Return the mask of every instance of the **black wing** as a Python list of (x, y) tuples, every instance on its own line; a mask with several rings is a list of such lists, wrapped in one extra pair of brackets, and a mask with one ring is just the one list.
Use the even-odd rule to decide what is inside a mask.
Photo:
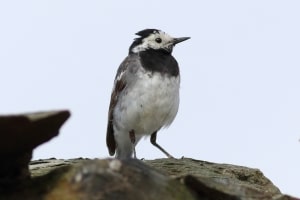
[(113, 121), (114, 123), (114, 110), (119, 100), (120, 95), (122, 95), (124, 89), (135, 82), (136, 76), (136, 72), (140, 69), (141, 65), (140, 59), (139, 55), (135, 54), (131, 54), (122, 62), (117, 72), (117, 74), (115, 78), (114, 87), (111, 95), (111, 99), (109, 107), (108, 118), (107, 132), (106, 141), (109, 152), (111, 156), (115, 154), (115, 152), (117, 145), (114, 136)]
[(112, 92), (111, 97), (109, 108), (108, 117), (108, 122), (107, 129), (106, 142), (109, 152), (109, 153), (111, 156), (115, 154), (116, 146), (116, 142), (115, 142), (113, 125), (114, 117), (113, 115), (114, 109), (118, 101), (119, 97), (119, 96), (126, 86), (125, 75), (129, 62), (127, 57), (122, 63), (119, 68), (117, 74), (115, 78), (114, 87)]

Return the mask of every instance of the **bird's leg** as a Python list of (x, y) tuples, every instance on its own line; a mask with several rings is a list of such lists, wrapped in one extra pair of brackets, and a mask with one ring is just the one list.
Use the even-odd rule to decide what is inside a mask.
[(171, 155), (158, 144), (156, 143), (156, 139), (157, 131), (153, 133), (152, 132), (150, 140), (152, 144), (153, 145), (163, 152), (168, 158), (175, 158)]
[(129, 133), (130, 141), (131, 139), (132, 147), (135, 160), (136, 158), (135, 143), (136, 141), (135, 134), (134, 130), (131, 130)]

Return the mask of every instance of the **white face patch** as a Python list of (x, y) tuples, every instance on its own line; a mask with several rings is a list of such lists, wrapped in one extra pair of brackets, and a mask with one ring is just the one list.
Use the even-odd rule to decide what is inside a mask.
[(141, 44), (137, 46), (132, 49), (132, 52), (137, 53), (141, 51), (144, 51), (148, 49), (156, 49), (154, 50), (160, 49), (171, 50), (172, 52), (173, 42), (174, 38), (164, 32), (160, 31), (159, 31), (151, 34), (147, 37), (143, 39)]

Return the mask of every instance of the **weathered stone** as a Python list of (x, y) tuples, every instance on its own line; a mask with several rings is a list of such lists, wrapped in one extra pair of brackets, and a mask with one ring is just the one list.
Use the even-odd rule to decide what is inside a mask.
[(257, 169), (253, 169), (245, 167), (225, 164), (219, 164), (191, 159), (186, 158), (182, 159), (159, 159), (146, 162), (160, 171), (164, 171), (169, 175), (175, 177), (183, 181), (188, 186), (198, 193), (202, 197), (218, 199), (271, 199), (275, 196), (281, 194), (279, 189), (273, 185), (271, 181), (265, 177), (261, 171)]
[[(196, 195), (197, 199), (216, 200), (220, 199), (225, 200), (229, 199), (234, 200), (238, 199), (243, 200), (252, 200), (256, 199), (269, 200), (300, 200), (283, 194), (282, 195), (278, 188), (257, 169), (253, 169), (245, 167), (225, 164), (219, 164), (202, 161), (186, 158), (182, 159), (161, 159), (144, 161), (144, 163), (163, 173), (169, 177), (178, 181), (177, 184), (183, 184), (192, 191), (191, 195)], [(33, 161), (30, 166), (33, 176), (37, 177), (40, 175), (45, 174), (52, 170), (56, 170), (62, 167), (74, 166), (81, 162), (85, 162), (82, 159), (62, 160), (48, 159), (50, 160), (37, 161)], [(124, 184), (118, 177), (113, 181), (114, 176), (109, 177), (105, 176), (107, 183), (105, 181), (100, 185), (109, 185), (109, 183), (113, 183), (114, 187), (122, 188)], [(93, 184), (95, 180), (104, 174), (91, 173), (85, 183)], [(149, 173), (147, 168), (139, 166), (140, 169), (133, 174), (143, 173), (145, 174)], [(144, 188), (147, 192), (148, 187), (143, 187), (143, 180), (138, 184), (139, 192), (143, 193)], [(109, 191), (105, 190), (102, 191), (103, 187), (98, 185), (101, 191), (94, 196), (101, 195), (108, 195)], [(57, 194), (58, 191), (62, 192), (64, 190), (52, 190), (51, 194)], [(71, 187), (65, 181), (60, 183), (61, 185)], [(87, 190), (80, 190), (81, 192), (86, 193), (90, 192), (86, 187), (82, 187)], [(97, 171), (94, 164), (91, 171)], [(130, 179), (135, 176), (126, 176), (126, 178)], [(111, 196), (106, 196), (105, 200), (113, 197)], [(127, 165), (130, 160), (121, 165)], [(80, 175), (78, 175), (77, 180), (81, 179)], [(57, 183), (55, 187), (61, 188)], [(69, 191), (68, 194), (70, 193), (70, 189), (63, 188)], [(130, 190), (126, 190), (126, 192), (133, 192)], [(110, 191), (114, 195), (115, 191)], [(83, 199), (88, 199), (86, 195)], [(121, 174), (126, 173), (123, 170)], [(124, 175), (120, 175), (120, 177), (124, 177)]]
[(32, 161), (28, 169), (33, 149), (37, 146), (47, 141), (58, 134), (59, 129), (70, 114), (68, 111), (56, 111), (10, 116), (0, 116), (0, 154), (2, 161), (0, 168), (0, 200), (95, 200), (101, 200), (120, 199), (124, 200), (141, 199), (150, 200), (155, 199), (216, 200), (300, 200), (281, 193), (279, 189), (257, 169), (225, 164), (218, 164), (186, 158), (178, 159), (160, 159), (147, 161), (107, 159), (102, 160), (78, 159), (63, 160), (51, 159)]
[(0, 192), (8, 190), (11, 186), (14, 187), (21, 182), (30, 178), (30, 175), (28, 165), (31, 159), (33, 149), (39, 145), (47, 141), (58, 134), (59, 129), (71, 114), (67, 111), (53, 111), (51, 112), (43, 112), (18, 115), (0, 116), (0, 156), (2, 163), (0, 166)]
[(39, 166), (36, 162), (33, 162), (32, 172), (34, 177), (32, 181), (29, 181), (21, 188), (16, 192), (10, 194), (0, 195), (0, 199), (20, 199), (21, 196), (23, 200), (32, 199), (55, 200), (95, 200), (134, 200), (138, 199), (149, 200), (155, 200), (159, 199), (170, 200), (182, 199), (187, 200), (194, 200), (198, 199), (196, 195), (183, 184), (178, 181), (163, 174), (138, 160), (118, 160), (114, 159), (96, 160), (80, 160), (80, 162), (73, 160), (71, 162), (60, 160), (51, 159), (50, 161), (56, 164), (46, 164), (50, 167), (55, 169), (47, 174), (40, 176), (36, 176), (36, 174), (44, 174), (48, 172), (47, 168)]
[(43, 159), (32, 161), (30, 163), (29, 168), (31, 172), (31, 176), (34, 178), (36, 177), (40, 177), (47, 174), (52, 171), (59, 168), (66, 167), (72, 165), (79, 164), (85, 161), (92, 160), (90, 159), (79, 158), (75, 159), (71, 159), (65, 160), (67, 159), (59, 159), (51, 158), (49, 159)]
[(185, 200), (196, 199), (185, 186), (153, 169), (138, 160), (125, 160), (107, 159), (105, 160), (97, 160), (86, 162), (74, 168), (64, 175), (62, 180), (57, 184), (55, 188), (46, 195), (46, 199), (54, 199), (60, 197), (62, 193), (66, 194), (66, 199), (83, 199), (90, 200), (94, 199), (117, 200), (137, 200), (135, 199), (152, 200), (162, 199), (166, 200), (185, 199)]

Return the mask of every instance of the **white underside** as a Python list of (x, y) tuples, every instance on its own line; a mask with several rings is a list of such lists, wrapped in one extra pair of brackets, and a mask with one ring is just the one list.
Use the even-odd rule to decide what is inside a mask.
[(143, 136), (151, 135), (153, 132), (157, 131), (163, 127), (169, 126), (173, 121), (177, 113), (179, 104), (179, 91), (180, 77), (171, 77), (167, 75), (162, 75), (156, 72), (152, 73), (145, 73), (145, 71), (137, 72), (138, 79), (132, 84), (125, 88), (124, 93), (120, 96), (117, 104), (114, 110), (114, 133), (117, 146), (117, 157), (122, 158), (132, 156), (133, 146), (129, 137), (129, 131), (134, 130), (136, 141), (135, 145), (140, 139)]

